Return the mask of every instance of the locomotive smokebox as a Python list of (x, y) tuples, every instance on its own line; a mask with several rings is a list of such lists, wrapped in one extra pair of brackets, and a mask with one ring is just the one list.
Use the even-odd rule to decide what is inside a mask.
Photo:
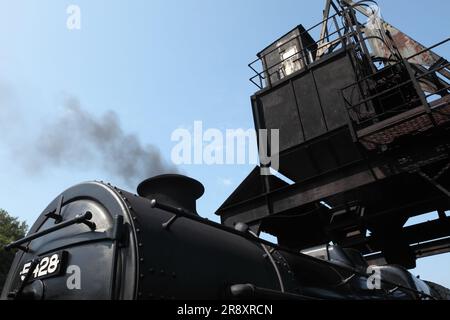
[(156, 199), (159, 202), (184, 209), (189, 212), (197, 214), (196, 207), (196, 202), (204, 193), (204, 186), (199, 181), (182, 175), (171, 174), (167, 175), (161, 175), (146, 180), (139, 184), (137, 191), (139, 195), (150, 200)]

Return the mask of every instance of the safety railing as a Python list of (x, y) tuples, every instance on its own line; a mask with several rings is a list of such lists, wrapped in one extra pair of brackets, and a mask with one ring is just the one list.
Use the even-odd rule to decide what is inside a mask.
[(348, 113), (354, 135), (358, 131), (416, 107), (423, 106), (428, 113), (432, 112), (432, 107), (435, 101), (449, 94), (450, 86), (448, 82), (450, 74), (449, 70), (450, 64), (447, 60), (441, 59), (433, 65), (427, 67), (411, 63), (414, 58), (427, 53), (431, 54), (433, 49), (450, 44), (450, 38), (435, 45), (425, 49), (375, 72), (342, 89), (342, 94)]
[[(356, 23), (352, 25), (344, 21), (346, 16), (351, 20), (356, 21), (356, 16), (354, 11), (350, 7), (332, 15), (316, 24), (310, 28), (287, 40), (276, 44), (276, 47), (268, 51), (263, 51), (261, 55), (247, 66), (256, 74), (249, 79), (252, 83), (260, 89), (271, 87), (276, 83), (293, 73), (306, 68), (311, 64), (319, 60), (327, 55), (352, 43), (363, 42), (367, 41), (362, 31), (366, 25), (365, 23)], [(276, 52), (284, 51), (281, 49), (292, 46), (298, 49), (288, 56), (279, 55), (276, 63), (268, 64), (266, 58)], [(318, 40), (310, 44), (305, 44), (303, 40), (305, 37), (314, 36), (325, 23), (327, 32)], [(287, 62), (297, 63), (297, 67), (293, 72), (286, 74), (283, 70)], [(295, 29), (280, 38), (280, 40), (290, 35)], [(366, 53), (369, 59), (371, 55)], [(332, 26), (329, 31), (330, 24)]]

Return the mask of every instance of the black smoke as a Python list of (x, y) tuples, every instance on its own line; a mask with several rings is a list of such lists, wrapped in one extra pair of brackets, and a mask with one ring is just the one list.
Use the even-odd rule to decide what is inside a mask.
[(170, 173), (178, 173), (177, 168), (165, 161), (157, 148), (150, 144), (143, 144), (136, 135), (125, 132), (116, 113), (112, 111), (108, 111), (101, 116), (97, 117), (85, 110), (76, 98), (67, 98), (64, 103), (63, 112), (45, 124), (34, 134), (26, 132), (26, 124), (22, 123), (21, 126), (25, 127), (18, 140), (22, 140), (20, 144), (9, 143), (14, 154), (18, 154), (18, 159), (23, 158), (17, 164), (23, 163), (27, 172), (44, 172), (56, 167), (61, 167), (70, 170), (80, 170), (87, 168), (106, 173), (133, 188), (142, 180), (156, 175)]

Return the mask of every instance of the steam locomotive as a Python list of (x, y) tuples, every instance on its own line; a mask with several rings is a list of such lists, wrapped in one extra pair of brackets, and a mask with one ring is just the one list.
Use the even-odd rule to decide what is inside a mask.
[[(413, 269), (418, 258), (448, 252), (450, 247), (449, 218), (444, 211), (450, 210), (450, 73), (448, 61), (430, 50), (449, 43), (450, 38), (428, 49), (377, 17), (368, 8), (369, 1), (327, 0), (324, 20), (313, 28), (320, 27), (320, 40), (313, 39), (314, 30), (299, 26), (259, 53), (257, 63), (263, 70), (257, 70), (254, 63), (249, 65), (257, 74), (250, 80), (260, 88), (251, 99), (256, 130), (280, 130), (279, 146), (268, 145), (265, 151), (278, 152), (280, 162), (278, 172), (291, 180), (291, 184), (275, 176), (260, 175), (261, 170), (269, 169), (273, 164), (262, 161), (215, 213), (221, 217), (221, 224), (199, 217), (195, 202), (205, 193), (202, 184), (194, 179), (179, 175), (162, 175), (143, 181), (134, 194), (102, 182), (83, 183), (66, 190), (47, 206), (26, 237), (6, 246), (17, 253), (2, 293), (1, 299), (201, 299), (275, 299), (298, 300), (334, 299), (450, 299), (449, 290), (414, 277), (407, 269)], [(404, 226), (409, 218), (432, 211), (438, 211), (440, 219), (413, 226)], [(278, 245), (259, 238), (262, 230), (277, 237)], [(371, 17), (372, 24), (358, 22), (357, 12)]]
[(32, 227), (28, 236), (9, 245), (7, 249), (18, 249), (1, 297), (5, 299), (211, 299), (432, 299), (431, 292), (426, 283), (414, 277), (402, 268), (393, 266), (373, 267), (369, 273), (367, 264), (357, 252), (333, 246), (327, 246), (302, 253), (278, 246), (258, 238), (247, 225), (241, 223), (232, 228), (201, 218), (196, 211), (196, 200), (205, 192), (202, 184), (193, 179), (178, 175), (163, 175), (146, 180), (139, 185), (137, 195), (101, 182), (91, 182), (77, 185), (65, 191), (49, 204)]

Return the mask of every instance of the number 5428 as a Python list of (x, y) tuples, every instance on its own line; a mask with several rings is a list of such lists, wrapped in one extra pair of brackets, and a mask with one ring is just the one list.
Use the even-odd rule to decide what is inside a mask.
[[(32, 271), (32, 279), (42, 278), (45, 277), (52, 276), (58, 273), (60, 269), (61, 263), (61, 255), (57, 253), (47, 256), (43, 257), (40, 261)], [(21, 281), (24, 281), (25, 277), (29, 273), (32, 262), (28, 262), (24, 264), (22, 271), (21, 270), (20, 274)]]

